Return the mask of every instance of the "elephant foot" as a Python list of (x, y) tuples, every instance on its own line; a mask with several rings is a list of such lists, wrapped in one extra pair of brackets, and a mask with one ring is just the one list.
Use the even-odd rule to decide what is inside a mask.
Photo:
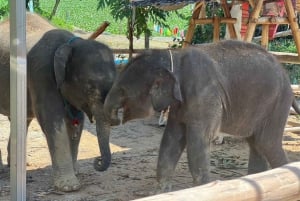
[(80, 189), (81, 186), (77, 178), (73, 175), (63, 175), (65, 176), (56, 177), (54, 180), (54, 186), (57, 190), (65, 192), (75, 191)]
[(116, 118), (117, 119), (112, 119), (110, 120), (111, 126), (117, 126), (121, 124), (121, 123), (120, 119)]
[(172, 184), (169, 182), (160, 182), (158, 185), (157, 189), (155, 193), (156, 194), (158, 194), (170, 192), (172, 191)]

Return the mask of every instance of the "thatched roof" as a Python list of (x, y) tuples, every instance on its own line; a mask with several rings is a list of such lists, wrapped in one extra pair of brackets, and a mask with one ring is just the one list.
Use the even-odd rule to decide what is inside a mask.
[(155, 6), (161, 9), (166, 10), (175, 10), (183, 7), (184, 6), (201, 1), (202, 0), (131, 0), (131, 4), (134, 6)]

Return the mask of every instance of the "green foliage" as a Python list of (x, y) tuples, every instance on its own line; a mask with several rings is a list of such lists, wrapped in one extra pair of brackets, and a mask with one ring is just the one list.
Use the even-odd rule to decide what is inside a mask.
[(8, 16), (8, 12), (9, 8), (7, 7), (9, 7), (8, 2), (8, 0), (0, 0), (0, 21), (4, 19), (4, 18)]
[(122, 0), (118, 1), (112, 0), (99, 0), (98, 9), (110, 8), (110, 13), (116, 21), (120, 21), (125, 20), (127, 21), (127, 28), (126, 32), (128, 36), (131, 27), (134, 35), (139, 38), (142, 33), (146, 33), (151, 35), (151, 31), (148, 27), (148, 22), (150, 21), (159, 25), (168, 26), (165, 22), (169, 12), (165, 12), (156, 8), (151, 6), (145, 7), (138, 7), (134, 9), (132, 8), (129, 0)]
[[(55, 16), (63, 20), (70, 25), (86, 31), (95, 31), (99, 25), (103, 23), (103, 21), (107, 21), (111, 23), (109, 27), (105, 31), (109, 32), (116, 34), (124, 34), (126, 30), (126, 21), (120, 21), (116, 22), (113, 17), (112, 17), (108, 8), (97, 10), (98, 4), (98, 0), (62, 0), (59, 5)], [(50, 14), (55, 4), (55, 0), (40, 0), (40, 6), (41, 10)]]
[(271, 51), (286, 52), (293, 53), (297, 53), (297, 51), (294, 40), (293, 39), (279, 38), (274, 40), (270, 43), (269, 50)]
[(283, 64), (284, 67), (287, 72), (290, 79), (291, 84), (299, 84), (300, 82), (300, 65), (298, 64)]
[[(289, 38), (277, 38), (270, 42), (269, 49), (271, 51), (282, 52), (297, 53), (297, 51), (294, 40)], [(288, 63), (284, 64), (283, 65), (289, 76), (291, 84), (299, 84), (300, 80), (300, 65), (298, 64), (286, 64)]]
[[(195, 29), (194, 35), (192, 41), (193, 44), (207, 43), (213, 41), (213, 25), (209, 24), (206, 24), (202, 25), (198, 25)], [(211, 2), (206, 4), (206, 15), (209, 17), (217, 16), (219, 17), (223, 17), (224, 15), (223, 11), (219, 5), (215, 2)], [(223, 38), (225, 36), (226, 28), (225, 24), (221, 24), (220, 37), (221, 38)]]

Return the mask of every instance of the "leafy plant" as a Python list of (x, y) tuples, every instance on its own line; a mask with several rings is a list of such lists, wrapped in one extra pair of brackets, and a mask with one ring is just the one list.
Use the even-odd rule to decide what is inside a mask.
[(7, 18), (9, 7), (8, 9), (9, 4), (8, 6), (8, 0), (0, 0), (0, 21), (4, 19), (6, 16)]

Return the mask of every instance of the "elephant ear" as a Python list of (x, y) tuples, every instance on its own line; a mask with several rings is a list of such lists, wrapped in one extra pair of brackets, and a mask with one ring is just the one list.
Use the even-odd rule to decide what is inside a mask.
[(151, 99), (153, 107), (156, 111), (160, 111), (165, 109), (170, 105), (176, 101), (178, 101), (182, 102), (182, 97), (179, 83), (175, 76), (170, 72), (168, 71), (169, 72), (159, 73), (159, 74), (155, 79), (152, 85), (150, 92)]
[(63, 44), (55, 51), (54, 62), (54, 69), (55, 77), (58, 89), (59, 87), (60, 89), (65, 78), (66, 68), (68, 62), (71, 57), (72, 53), (72, 48), (71, 46), (67, 44)]

